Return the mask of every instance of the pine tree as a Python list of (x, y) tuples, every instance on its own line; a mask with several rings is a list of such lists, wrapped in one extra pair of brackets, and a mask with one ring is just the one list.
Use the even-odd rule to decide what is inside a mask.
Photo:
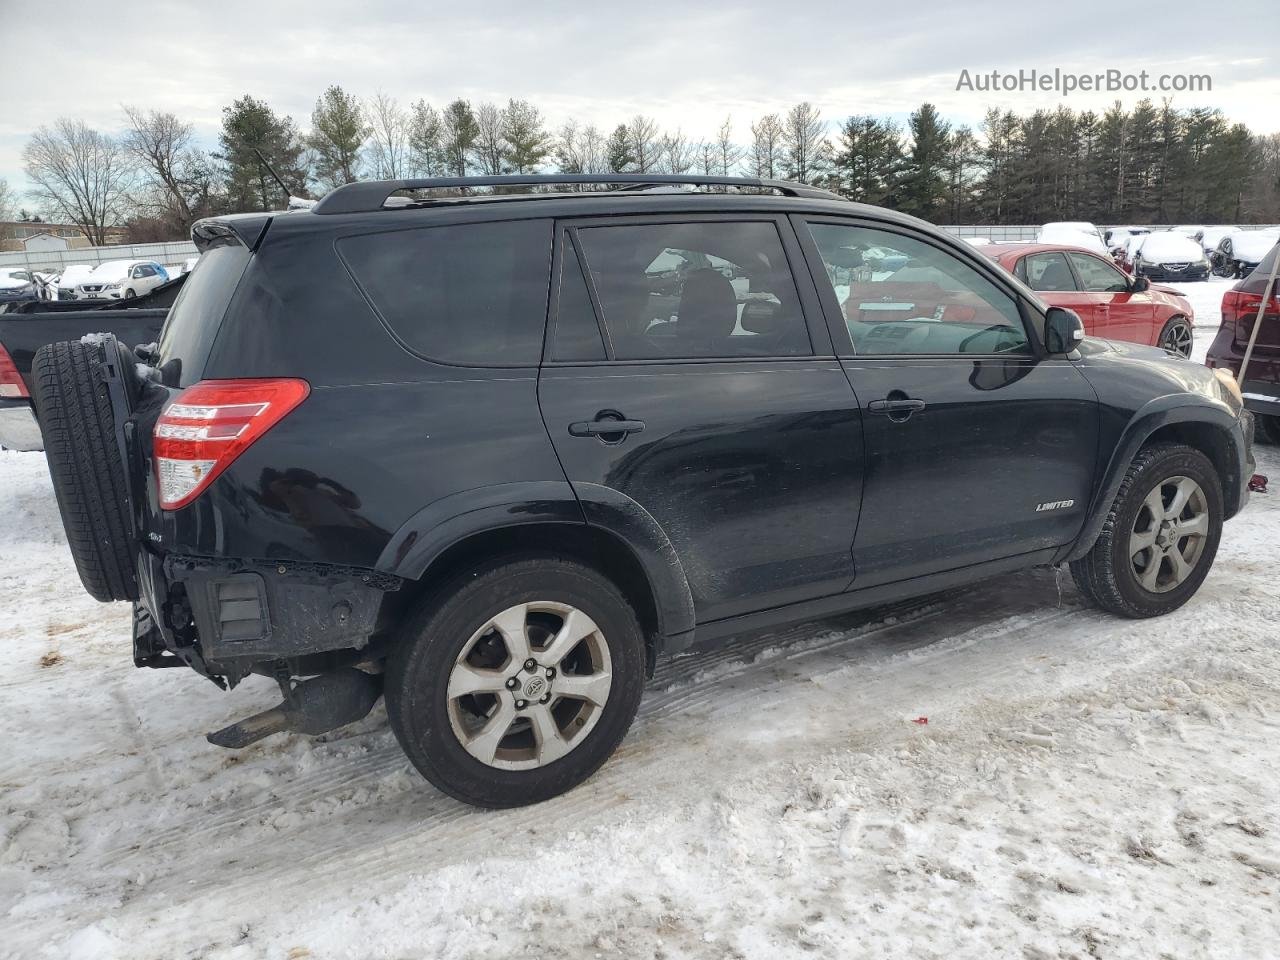
[(313, 166), (315, 178), (322, 186), (331, 188), (359, 179), (362, 149), (371, 132), (365, 121), (360, 103), (356, 98), (345, 93), (339, 85), (329, 87), (317, 101), (311, 117), (312, 129), (305, 139), (305, 145), (314, 152)]
[(838, 188), (852, 200), (873, 204), (889, 203), (901, 171), (903, 156), (900, 132), (896, 124), (887, 119), (880, 120), (868, 115), (850, 117), (841, 124), (835, 165), (839, 179)]
[(934, 218), (943, 208), (945, 201), (945, 186), (944, 177), (950, 126), (941, 120), (934, 105), (926, 103), (910, 115), (909, 131), (912, 142), (901, 183), (898, 209), (926, 219)]
[(259, 151), (291, 190), (305, 186), (306, 176), (299, 163), (303, 150), (294, 122), (287, 116), (277, 116), (265, 102), (245, 95), (223, 110), (223, 124), (219, 139), (220, 152), (214, 155), (223, 165), (228, 195), (228, 208), (233, 211), (266, 210), (283, 207), (286, 199), (255, 151)]
[(457, 99), (449, 104), (444, 111), (441, 123), (441, 143), (444, 165), (449, 175), (460, 177), (466, 176), (470, 159), (478, 141), (480, 130), (469, 102), (462, 99)]
[(609, 136), (605, 144), (605, 158), (609, 172), (618, 173), (630, 172), (635, 169), (636, 159), (631, 148), (631, 141), (627, 125), (619, 124)]
[(411, 167), (417, 175), (429, 177), (444, 176), (447, 172), (447, 164), (442, 139), (443, 129), (440, 113), (420, 98), (411, 108), (409, 122), (409, 159)]
[(540, 111), (527, 101), (511, 99), (503, 112), (502, 134), (506, 150), (506, 164), (510, 172), (525, 174), (536, 172), (551, 152), (551, 138), (547, 132)]

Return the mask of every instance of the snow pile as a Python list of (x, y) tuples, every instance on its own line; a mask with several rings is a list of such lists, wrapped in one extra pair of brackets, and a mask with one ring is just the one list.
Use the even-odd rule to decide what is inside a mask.
[[(250, 682), (229, 696), (187, 671), (136, 671), (130, 664), (127, 608), (94, 604), (76, 582), (40, 454), (0, 453), (0, 640), (10, 655), (0, 689), (0, 925), (0, 957), (146, 958), (661, 957), (1237, 957), (1274, 955), (1280, 895), (1280, 721), (1280, 500), (1261, 495), (1228, 527), (1214, 572), (1192, 604), (1162, 621), (1122, 621), (1085, 608), (1070, 583), (1047, 570), (758, 637), (665, 664), (648, 690), (639, 722), (614, 760), (578, 791), (535, 808), (486, 814), (438, 796), (405, 763), (381, 713), (324, 738), (276, 737), (236, 754), (206, 745), (202, 733), (276, 700), (271, 684)], [(1280, 473), (1275, 449), (1260, 448), (1262, 472)]]

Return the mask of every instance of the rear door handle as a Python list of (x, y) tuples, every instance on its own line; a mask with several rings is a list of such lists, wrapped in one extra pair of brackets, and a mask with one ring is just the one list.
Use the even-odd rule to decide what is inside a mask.
[(644, 421), (612, 418), (570, 423), (568, 430), (571, 436), (580, 437), (586, 437), (617, 434), (626, 435), (643, 431), (645, 427)]
[(914, 398), (905, 399), (885, 399), (868, 402), (868, 410), (875, 413), (886, 414), (909, 414), (923, 409), (927, 406), (925, 400)]

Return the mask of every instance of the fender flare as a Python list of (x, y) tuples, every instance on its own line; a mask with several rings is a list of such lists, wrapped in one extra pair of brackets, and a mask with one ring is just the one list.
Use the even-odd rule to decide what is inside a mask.
[(566, 481), (537, 481), (497, 484), (464, 491), (438, 499), (419, 510), (397, 530), (379, 556), (375, 569), (409, 580), (420, 579), (435, 560), (452, 547), (475, 535), (528, 524), (562, 523), (596, 527), (610, 534), (632, 553), (647, 578), (656, 610), (659, 633), (667, 649), (682, 647), (691, 637), (695, 622), (692, 595), (676, 551), (660, 525), (640, 504), (614, 489), (591, 483), (570, 484)]
[[(1243, 471), (1246, 456), (1242, 438), (1238, 435), (1239, 421), (1224, 404), (1207, 403), (1204, 396), (1193, 394), (1171, 394), (1150, 400), (1131, 418), (1114, 447), (1101, 482), (1096, 487), (1082, 530), (1068, 551), (1058, 562), (1077, 561), (1090, 550), (1100, 533), (1129, 466), (1143, 445), (1157, 430), (1172, 424), (1186, 423), (1205, 424), (1220, 429), (1234, 452), (1237, 471)], [(1230, 505), (1232, 494), (1224, 477), (1224, 492), (1228, 501), (1227, 517), (1233, 514)]]

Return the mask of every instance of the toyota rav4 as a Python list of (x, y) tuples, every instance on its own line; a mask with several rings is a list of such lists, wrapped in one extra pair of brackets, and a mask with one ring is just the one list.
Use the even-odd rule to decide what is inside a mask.
[(738, 178), (617, 175), (358, 182), (336, 189), (310, 210), (210, 218), (193, 229), (203, 259), (172, 308), (157, 344), (129, 350), (106, 334), (42, 348), (33, 376), (54, 486), (80, 578), (96, 599), (134, 602), (133, 660), (140, 667), (187, 665), (225, 688), (256, 672), (279, 682), (283, 703), (208, 736), (233, 748), (280, 730), (317, 734), (363, 717), (383, 693), (391, 727), (413, 764), (438, 788), (475, 805), (508, 806), (540, 801), (577, 785), (604, 763), (627, 732), (657, 657), (755, 629), (885, 603), (1035, 566), (1067, 564), (1086, 599), (1122, 617), (1155, 617), (1185, 604), (1210, 570), (1224, 523), (1246, 504), (1252, 428), (1234, 379), (1152, 347), (1087, 340), (1076, 314), (1049, 306), (981, 253), (921, 221), (796, 184)]

